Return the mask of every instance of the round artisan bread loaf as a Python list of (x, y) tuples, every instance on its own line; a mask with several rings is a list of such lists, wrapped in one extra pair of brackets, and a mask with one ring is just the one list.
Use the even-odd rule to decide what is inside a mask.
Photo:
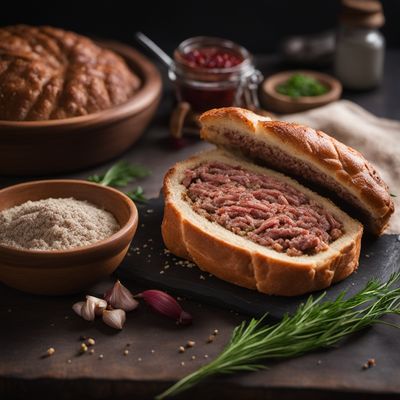
[(394, 211), (394, 205), (387, 186), (372, 165), (358, 152), (321, 131), (315, 130), (306, 126), (280, 121), (273, 121), (268, 118), (257, 115), (250, 111), (239, 108), (232, 107), (211, 110), (203, 114), (200, 118), (202, 127), (201, 134), (202, 138), (221, 147), (245, 156), (272, 168), (316, 184), (331, 191), (361, 212), (361, 218), (369, 231), (375, 234), (382, 234), (388, 224), (390, 217)]
[[(325, 288), (351, 274), (358, 266), (361, 240), (363, 229), (362, 225), (342, 211), (329, 200), (311, 191), (292, 179), (282, 174), (235, 157), (221, 150), (212, 150), (200, 154), (177, 164), (169, 170), (165, 177), (163, 189), (165, 198), (165, 208), (162, 226), (162, 233), (165, 245), (174, 254), (194, 262), (203, 270), (232, 283), (272, 295), (294, 296)], [(219, 162), (279, 180), (299, 191), (343, 223), (343, 235), (329, 244), (327, 249), (311, 255), (292, 256), (257, 243), (234, 233), (215, 222), (211, 221), (194, 210), (187, 198), (187, 187), (183, 183), (186, 171), (208, 162)]]
[(89, 38), (64, 30), (47, 26), (14, 25), (0, 28), (0, 120), (19, 121), (38, 121), (70, 118), (89, 114), (104, 110), (128, 101), (140, 87), (141, 81), (120, 56), (110, 50), (99, 46)]

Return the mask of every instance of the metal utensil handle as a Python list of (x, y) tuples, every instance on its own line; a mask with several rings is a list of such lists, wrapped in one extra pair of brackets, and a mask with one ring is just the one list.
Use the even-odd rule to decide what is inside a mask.
[(135, 35), (136, 39), (145, 46), (153, 52), (166, 66), (170, 67), (172, 66), (174, 62), (172, 58), (153, 41), (151, 39), (141, 32), (137, 32)]

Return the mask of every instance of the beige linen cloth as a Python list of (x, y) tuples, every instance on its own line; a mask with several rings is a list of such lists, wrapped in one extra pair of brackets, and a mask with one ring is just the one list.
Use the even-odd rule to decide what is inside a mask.
[(376, 117), (356, 104), (346, 100), (341, 100), (322, 107), (308, 111), (278, 117), (283, 120), (300, 123), (325, 132), (362, 153), (376, 168), (389, 187), (391, 193), (398, 196), (393, 198), (395, 205), (395, 212), (390, 221), (389, 227), (384, 233), (400, 233), (400, 122)]

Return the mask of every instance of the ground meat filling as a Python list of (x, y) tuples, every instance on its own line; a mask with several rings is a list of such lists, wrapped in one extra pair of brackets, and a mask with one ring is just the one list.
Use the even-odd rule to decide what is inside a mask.
[(327, 249), (329, 244), (343, 235), (343, 226), (334, 216), (301, 192), (287, 184), (272, 177), (245, 170), (239, 166), (234, 166), (219, 162), (208, 162), (191, 169), (187, 169), (182, 183), (187, 189), (185, 196), (197, 213), (218, 224), (238, 235), (245, 237), (254, 242), (291, 256), (311, 255), (316, 254)]

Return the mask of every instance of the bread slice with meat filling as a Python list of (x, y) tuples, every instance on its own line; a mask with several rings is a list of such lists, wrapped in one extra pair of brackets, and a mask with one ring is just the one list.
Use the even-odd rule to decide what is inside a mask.
[(329, 190), (357, 209), (361, 212), (360, 218), (365, 224), (367, 230), (378, 235), (382, 234), (388, 224), (390, 217), (394, 211), (394, 205), (387, 186), (372, 165), (357, 151), (336, 140), (323, 132), (301, 125), (279, 121), (272, 121), (267, 118), (259, 116), (247, 110), (232, 107), (211, 110), (203, 114), (200, 119), (202, 127), (201, 134), (202, 138), (221, 147), (245, 156), (262, 164), (294, 177), (298, 177), (304, 180)]
[[(308, 189), (289, 177), (264, 167), (259, 166), (221, 150), (212, 150), (198, 155), (177, 164), (169, 170), (165, 177), (163, 189), (165, 200), (165, 206), (162, 233), (166, 247), (175, 255), (193, 261), (201, 269), (229, 282), (265, 293), (274, 295), (293, 296), (325, 288), (347, 277), (358, 267), (361, 239), (363, 228), (361, 224), (347, 215), (329, 200)], [(291, 255), (279, 248), (259, 244), (244, 234), (235, 233), (218, 221), (208, 218), (196, 208), (193, 199), (189, 195), (191, 171), (207, 163), (214, 165), (223, 165), (239, 169), (244, 176), (244, 182), (248, 181), (247, 176), (255, 175), (262, 180), (277, 182), (295, 192), (299, 192), (313, 204), (316, 204), (341, 223), (342, 235), (326, 245), (323, 250), (309, 254), (305, 252), (300, 255)], [(280, 204), (284, 207), (287, 201), (277, 195)], [(221, 186), (226, 181), (222, 179)], [(214, 189), (218, 190), (217, 183)], [(245, 189), (240, 187), (244, 194)]]

